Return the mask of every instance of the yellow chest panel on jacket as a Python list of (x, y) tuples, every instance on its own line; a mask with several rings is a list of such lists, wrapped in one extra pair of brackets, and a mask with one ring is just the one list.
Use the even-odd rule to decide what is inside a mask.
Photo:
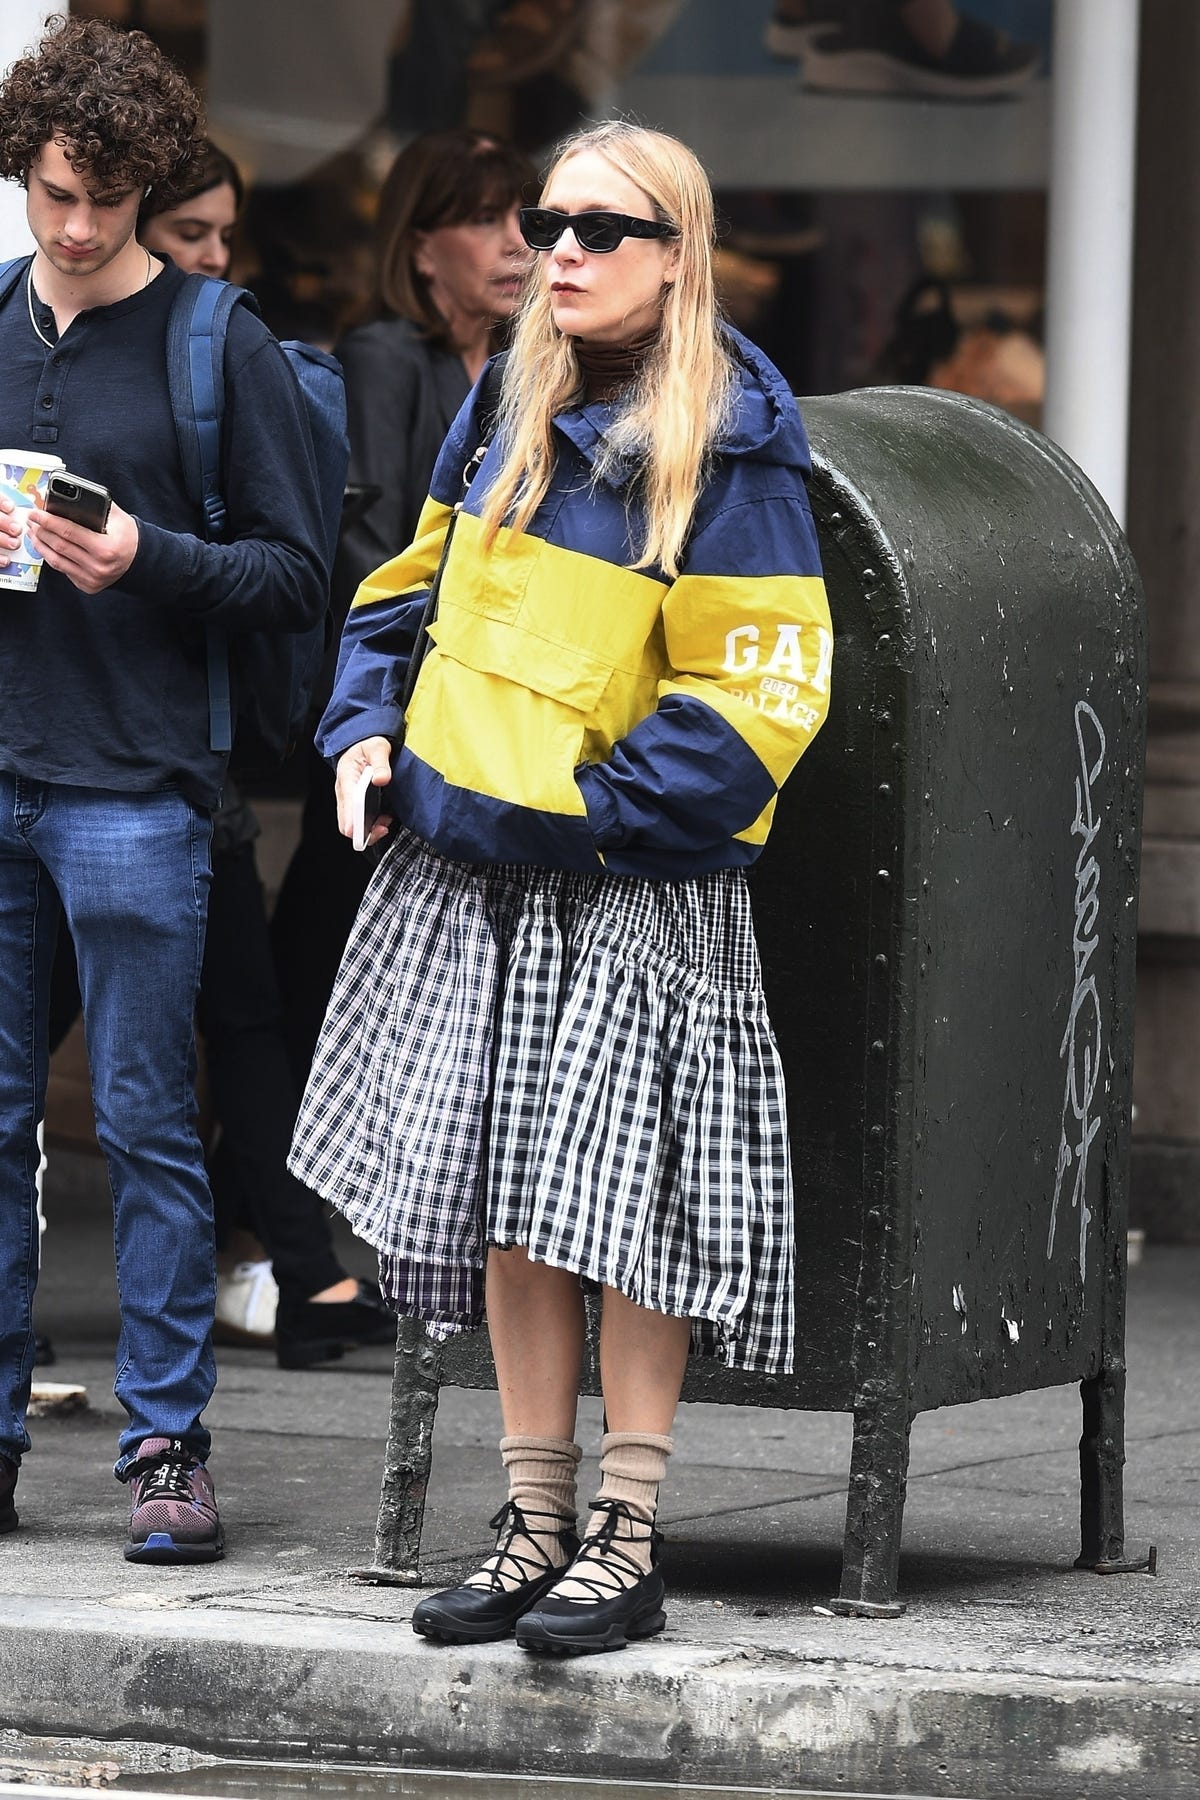
[(482, 553), (480, 521), (461, 514), (440, 590), (438, 617), (431, 630), (434, 646), (422, 669), (409, 712), (407, 742), (414, 753), (455, 784), (500, 799), (561, 813), (582, 814), (583, 804), (572, 775), (579, 762), (603, 759), (632, 726), (655, 709), (657, 684), (668, 671), (660, 616), (666, 583), (530, 536), (501, 532), (491, 554)]

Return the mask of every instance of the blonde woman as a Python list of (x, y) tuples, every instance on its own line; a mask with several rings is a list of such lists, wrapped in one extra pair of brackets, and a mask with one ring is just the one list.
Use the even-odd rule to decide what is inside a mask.
[[(388, 1299), (441, 1334), (477, 1323), (485, 1297), (505, 1434), (499, 1447), (510, 1485), (495, 1550), (460, 1586), (419, 1603), (412, 1624), (424, 1636), (460, 1643), (514, 1635), (527, 1649), (578, 1652), (618, 1648), (665, 1625), (655, 1510), (689, 1346), (741, 1367), (787, 1370), (792, 1356), (792, 1199), (782, 1073), (764, 1004), (743, 872), (763, 848), (778, 788), (823, 722), (832, 640), (805, 484), (809, 451), (792, 397), (772, 364), (718, 319), (712, 283), (713, 200), (696, 158), (672, 138), (617, 122), (568, 140), (521, 228), (537, 258), (504, 372), (499, 427), (457, 517), (427, 654), (405, 717), (397, 698), (465, 472), (484, 432), (479, 389), (450, 429), (413, 544), (363, 583), (351, 612), (319, 745), (337, 765), (340, 828), (347, 833), (364, 782), (387, 791), (372, 838), (393, 837), (362, 907), (330, 1006), (293, 1149), (294, 1168), (377, 1246)], [(577, 1536), (575, 1415), (584, 1333), (583, 1281), (601, 1292), (600, 1362), (606, 1417), (599, 1496)]]

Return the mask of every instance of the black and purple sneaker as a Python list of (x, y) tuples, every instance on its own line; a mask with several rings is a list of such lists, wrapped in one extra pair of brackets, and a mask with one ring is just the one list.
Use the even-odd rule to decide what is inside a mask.
[(179, 1439), (157, 1437), (143, 1440), (126, 1472), (131, 1492), (130, 1540), (123, 1553), (127, 1560), (152, 1563), (197, 1563), (215, 1560), (223, 1554), (224, 1543), (212, 1480), (204, 1463)]

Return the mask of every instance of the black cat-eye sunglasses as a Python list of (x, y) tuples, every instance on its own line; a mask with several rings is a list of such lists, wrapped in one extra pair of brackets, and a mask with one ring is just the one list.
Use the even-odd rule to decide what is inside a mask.
[(572, 230), (580, 247), (589, 252), (602, 254), (615, 251), (626, 237), (649, 239), (673, 238), (678, 235), (675, 225), (655, 220), (647, 220), (616, 212), (600, 210), (569, 214), (549, 208), (525, 207), (519, 210), (519, 225), (525, 241), (535, 251), (551, 251), (568, 228)]

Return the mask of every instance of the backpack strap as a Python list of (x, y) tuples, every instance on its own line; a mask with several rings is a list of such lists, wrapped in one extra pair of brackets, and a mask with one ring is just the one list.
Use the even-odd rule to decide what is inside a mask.
[[(221, 440), (225, 398), (225, 343), (229, 318), (236, 304), (246, 304), (257, 314), (257, 302), (246, 290), (199, 273), (186, 276), (169, 314), (166, 343), (168, 384), (186, 487), (201, 516), (209, 542), (222, 539), (227, 525), (227, 510), (221, 479)], [(227, 635), (219, 626), (206, 627), (210, 749), (223, 754), (232, 749), (233, 725)]]
[(18, 284), (32, 263), (32, 254), (7, 260), (0, 264), (0, 305), (5, 302)]
[(167, 326), (168, 384), (187, 488), (203, 518), (209, 541), (221, 538), (228, 518), (221, 480), (221, 436), (225, 399), (225, 344), (229, 318), (236, 305), (244, 305), (258, 315), (257, 302), (247, 290), (202, 274), (187, 275), (172, 307)]

